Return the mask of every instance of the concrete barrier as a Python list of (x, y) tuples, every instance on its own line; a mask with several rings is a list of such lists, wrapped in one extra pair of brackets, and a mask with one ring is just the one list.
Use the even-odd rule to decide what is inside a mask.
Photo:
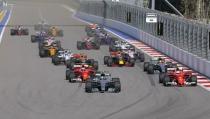
[(77, 12), (76, 16), (80, 18), (91, 22), (98, 23), (103, 23), (104, 21), (104, 25), (107, 27), (114, 28), (112, 29), (118, 30), (128, 35), (134, 37), (132, 38), (137, 39), (145, 43), (161, 52), (178, 61), (198, 72), (207, 76), (210, 77), (210, 61), (206, 60), (194, 55), (195, 54), (190, 53), (179, 48), (160, 39), (139, 29), (124, 23), (117, 21), (109, 19), (102, 20), (104, 19), (101, 17), (95, 16), (80, 12)]

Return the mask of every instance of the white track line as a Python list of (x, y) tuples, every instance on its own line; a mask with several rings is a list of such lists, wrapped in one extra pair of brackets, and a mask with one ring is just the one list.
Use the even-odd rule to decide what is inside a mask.
[[(3, 36), (4, 33), (6, 28), (5, 26), (7, 25), (11, 17), (12, 12), (13, 8), (13, 6), (12, 4), (10, 11), (10, 13), (5, 24), (5, 25), (2, 30), (0, 36), (0, 43), (1, 43)], [(7, 11), (6, 10), (6, 12), (7, 12)], [(4, 15), (4, 17), (5, 17), (5, 16)]]

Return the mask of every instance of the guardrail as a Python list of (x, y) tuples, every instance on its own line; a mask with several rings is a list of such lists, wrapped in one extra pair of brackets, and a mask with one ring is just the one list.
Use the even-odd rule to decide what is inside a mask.
[[(198, 72), (207, 76), (210, 77), (210, 61), (201, 57), (197, 56), (196, 55), (184, 50), (173, 44), (171, 44), (165, 40), (163, 40), (159, 37), (157, 37), (154, 35), (150, 33), (148, 33), (140, 29), (129, 24), (118, 21), (116, 20), (118, 19), (108, 19), (110, 18), (104, 19), (102, 15), (98, 15), (90, 14), (91, 8), (87, 11), (89, 13), (84, 13), (84, 8), (83, 8), (82, 12), (77, 12), (76, 16), (85, 20), (90, 21), (96, 23), (103, 24), (108, 27), (118, 30), (127, 34), (151, 46), (161, 52), (169, 56), (182, 63)], [(205, 37), (203, 33), (201, 38)], [(110, 14), (106, 15), (109, 16)], [(198, 44), (200, 43), (195, 42)], [(98, 4), (98, 3), (99, 2), (95, 3)], [(114, 16), (114, 15), (115, 14), (111, 15)], [(96, 12), (98, 11), (93, 11)], [(100, 13), (95, 13), (98, 14)]]

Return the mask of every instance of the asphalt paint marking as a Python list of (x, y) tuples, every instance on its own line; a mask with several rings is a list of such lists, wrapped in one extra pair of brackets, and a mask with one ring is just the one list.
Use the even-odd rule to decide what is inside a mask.
[[(13, 6), (10, 7), (12, 8), (8, 11), (8, 9), (6, 12), (10, 12), (8, 17), (5, 23), (5, 25), (2, 30), (0, 36), (0, 43), (1, 43), (3, 36), (4, 33), (6, 28), (5, 26), (7, 25), (11, 17), (12, 12), (13, 8)], [(3, 16), (6, 17), (8, 16)]]
[(68, 6), (64, 4), (63, 4), (60, 6), (66, 9), (71, 12), (75, 13), (77, 11)]
[(42, 21), (46, 22), (46, 20), (43, 16), (41, 9), (40, 8), (38, 9), (39, 17), (41, 20)]

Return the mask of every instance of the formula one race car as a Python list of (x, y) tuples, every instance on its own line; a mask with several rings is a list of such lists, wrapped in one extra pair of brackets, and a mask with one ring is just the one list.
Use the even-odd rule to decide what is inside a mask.
[(191, 71), (185, 71), (181, 68), (180, 70), (180, 66), (179, 68), (168, 68), (168, 69), (167, 73), (162, 73), (158, 75), (160, 75), (159, 78), (159, 83), (163, 83), (164, 86), (178, 85), (179, 86), (196, 86), (197, 84), (197, 77), (191, 73), (193, 72)]
[(110, 91), (114, 92), (115, 93), (119, 93), (121, 90), (121, 86), (120, 79), (118, 78), (111, 78), (111, 74), (107, 72), (97, 72), (95, 76), (96, 77), (93, 77), (90, 79), (86, 81), (85, 86), (85, 92), (90, 93), (94, 92), (92, 91), (97, 91), (97, 90), (101, 92), (102, 93), (109, 91), (111, 90), (108, 89), (113, 89)]
[(43, 21), (40, 23), (35, 25), (34, 29), (36, 30), (34, 31), (45, 31), (49, 36), (56, 37), (63, 37), (63, 30), (60, 29), (54, 26), (52, 26)]
[(41, 21), (40, 23), (34, 25), (34, 30), (37, 31), (44, 31), (48, 30), (51, 26), (46, 22), (45, 21)]
[(100, 49), (100, 42), (96, 39), (94, 38), (96, 37), (88, 37), (83, 40), (85, 41), (77, 41), (77, 49), (80, 50), (84, 49), (88, 50), (93, 49), (98, 49), (96, 50)]
[(42, 57), (51, 57), (55, 55), (56, 55), (56, 53), (60, 50), (62, 50), (60, 43), (61, 42), (56, 41), (52, 41), (46, 40), (45, 42), (44, 40), (42, 44), (40, 41), (39, 46), (39, 56)]
[(90, 24), (85, 27), (85, 31), (88, 32), (92, 30), (97, 28), (98, 25), (96, 24)]
[(114, 44), (115, 41), (118, 40), (116, 37), (113, 37), (107, 33), (99, 33), (97, 34), (93, 37), (97, 37), (96, 38), (100, 43), (102, 45), (109, 45)]
[(139, 60), (140, 62), (144, 62), (145, 61), (145, 57), (143, 52), (142, 54), (141, 52), (129, 49), (127, 49), (129, 50), (126, 49), (122, 50), (122, 52), (128, 55), (132, 58), (136, 60), (134, 61)]
[(71, 69), (68, 69), (67, 67), (66, 72), (66, 80), (69, 80), (69, 82), (74, 83), (72, 82), (80, 81), (84, 82), (88, 80), (89, 79), (94, 76), (96, 71), (95, 70), (93, 67), (86, 64), (82, 64), (80, 65), (73, 65), (75, 66)]
[(87, 34), (87, 36), (92, 37), (96, 36), (101, 33), (106, 34), (104, 33), (108, 33), (104, 30), (103, 26), (96, 24), (93, 24), (86, 26), (85, 30)]
[(177, 68), (177, 64), (170, 62), (165, 62), (162, 58), (156, 57), (154, 58), (153, 58), (149, 61), (151, 62), (144, 62), (144, 68), (143, 66), (144, 71), (148, 73), (149, 74), (154, 74), (155, 71), (159, 71), (160, 73), (163, 72), (167, 72), (167, 68)]
[(52, 57), (52, 63), (55, 65), (63, 64), (67, 64), (67, 63), (73, 56), (73, 54), (70, 50), (66, 49), (65, 50), (63, 49), (61, 50), (60, 50), (53, 56)]
[(127, 50), (131, 50), (135, 51), (135, 47), (128, 43), (129, 42), (119, 40), (115, 40), (109, 47), (109, 51), (112, 52), (120, 51)]
[(22, 26), (19, 26), (15, 27), (15, 28), (10, 30), (10, 33), (12, 36), (17, 35), (19, 36), (24, 35), (29, 35), (29, 30), (25, 28), (22, 27)]
[(57, 37), (63, 37), (63, 30), (60, 29), (56, 27), (53, 26), (49, 28), (48, 31), (47, 31), (50, 36)]
[(41, 49), (44, 47), (52, 46), (57, 47), (60, 49), (61, 49), (61, 42), (59, 40), (55, 40), (55, 38), (53, 37), (45, 37), (44, 40), (38, 42), (38, 48)]
[(115, 66), (127, 66), (134, 67), (135, 65), (135, 59), (131, 57), (126, 53), (120, 52), (120, 51), (118, 52), (111, 52), (111, 56), (104, 56), (104, 65), (106, 65), (110, 67)]
[(87, 55), (83, 54), (73, 54), (70, 60), (69, 59), (66, 63), (67, 68), (72, 69), (73, 69), (75, 65), (87, 64), (87, 65), (91, 66), (96, 70), (98, 70), (98, 61), (96, 61), (93, 59), (87, 59)]
[(48, 47), (44, 47), (39, 50), (39, 55), (41, 58), (46, 57), (53, 57), (55, 54), (56, 56), (56, 54), (60, 49), (58, 47), (54, 46), (50, 46)]
[(38, 33), (37, 31), (35, 35), (31, 35), (31, 41), (32, 43), (36, 42), (40, 42), (44, 41), (46, 37), (49, 37), (47, 33), (44, 31), (38, 31)]

